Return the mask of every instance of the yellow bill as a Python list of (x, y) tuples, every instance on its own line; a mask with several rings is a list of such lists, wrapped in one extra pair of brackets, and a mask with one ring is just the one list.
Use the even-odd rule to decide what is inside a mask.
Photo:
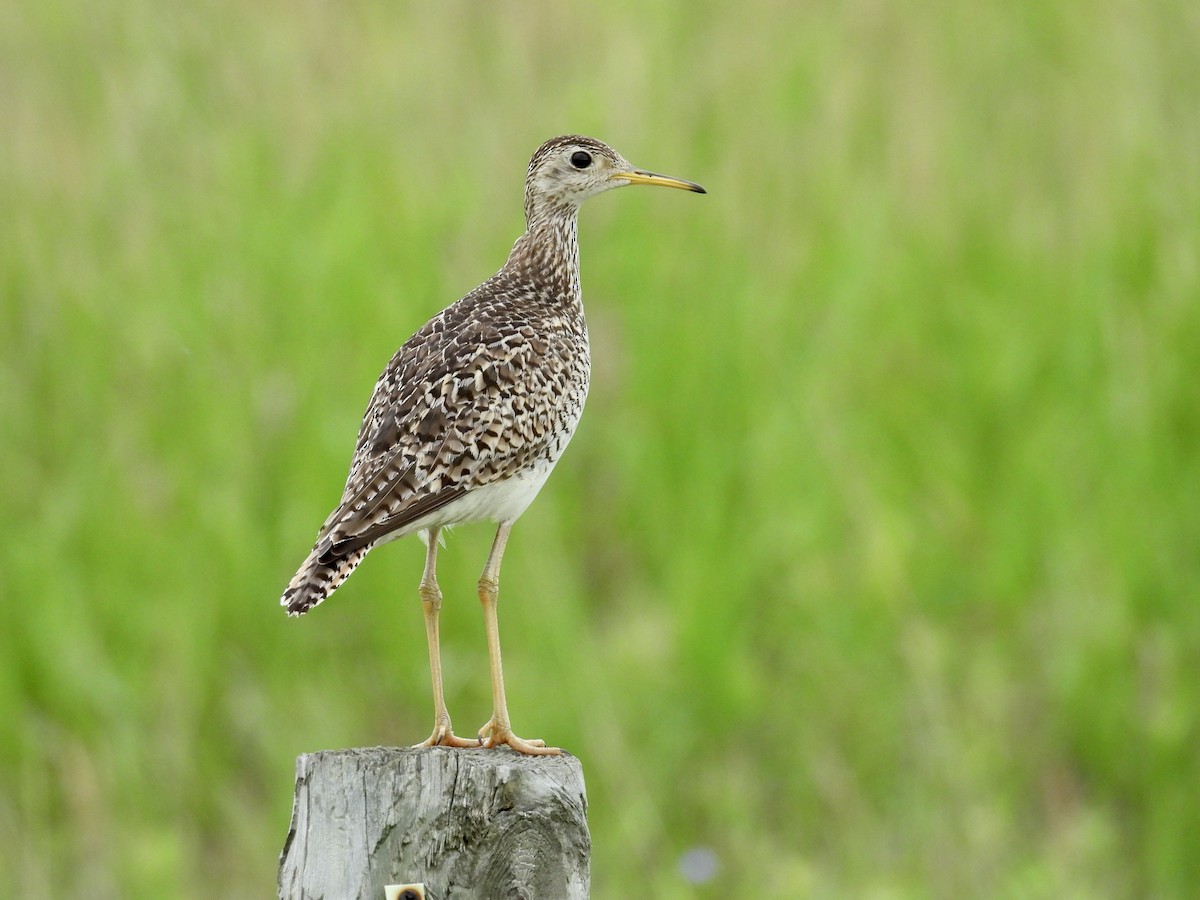
[(698, 184), (684, 180), (639, 169), (628, 170), (615, 172), (609, 176), (610, 180), (622, 180), (634, 184), (646, 184), (681, 189), (703, 194), (707, 191)]

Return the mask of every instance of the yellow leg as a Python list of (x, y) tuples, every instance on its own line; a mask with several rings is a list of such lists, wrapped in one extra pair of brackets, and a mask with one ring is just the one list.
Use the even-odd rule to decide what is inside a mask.
[(449, 715), (444, 700), (440, 654), (440, 644), (438, 619), (442, 601), (442, 595), (436, 580), (436, 556), (440, 529), (434, 527), (428, 531), (426, 562), (419, 590), (426, 626), (435, 710), (435, 724), (431, 737), (415, 747), (441, 746), (465, 748), (480, 746), (480, 740), (459, 738), (453, 734)]
[(508, 714), (504, 686), (497, 616), (498, 584), (501, 561), (511, 529), (511, 523), (502, 523), (499, 527), (488, 559), (478, 585), (480, 599), (483, 609), (489, 654), (493, 699), (493, 715), (480, 731), (482, 746), (489, 748), (504, 744), (519, 752), (531, 755), (558, 755), (562, 752), (557, 748), (545, 746), (542, 740), (524, 740), (513, 734)]

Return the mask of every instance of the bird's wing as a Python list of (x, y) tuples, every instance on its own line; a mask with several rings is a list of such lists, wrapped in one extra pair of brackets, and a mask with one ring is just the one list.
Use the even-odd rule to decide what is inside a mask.
[(470, 295), (427, 323), (397, 352), (377, 383), (362, 426), (342, 501), (321, 530), (317, 543), (321, 559), (340, 556), (367, 545), (432, 513), (473, 489), (507, 477), (532, 462), (554, 437), (553, 420), (561, 400), (556, 384), (546, 378), (547, 360), (558, 348), (526, 324), (474, 317)]

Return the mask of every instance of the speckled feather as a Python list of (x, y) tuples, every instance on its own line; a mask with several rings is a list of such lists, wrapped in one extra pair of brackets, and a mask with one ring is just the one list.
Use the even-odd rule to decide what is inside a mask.
[[(382, 542), (430, 527), (487, 519), (513, 520), (525, 509), (566, 447), (579, 420), (588, 390), (590, 368), (588, 338), (580, 292), (576, 216), (581, 199), (613, 185), (604, 185), (586, 194), (556, 191), (552, 176), (566, 149), (580, 148), (628, 169), (628, 164), (603, 143), (579, 136), (566, 136), (545, 143), (530, 160), (525, 201), (527, 228), (498, 273), (425, 324), (396, 353), (377, 382), (364, 417), (342, 499), (320, 531), (314, 547), (280, 600), (290, 614), (299, 615), (322, 601), (345, 580), (370, 549)], [(524, 480), (526, 487), (509, 490), (482, 490)]]

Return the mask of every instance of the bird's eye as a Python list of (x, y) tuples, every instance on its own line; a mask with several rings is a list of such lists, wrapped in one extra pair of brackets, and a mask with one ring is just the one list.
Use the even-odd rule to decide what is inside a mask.
[(584, 151), (580, 150), (573, 153), (570, 159), (571, 164), (578, 169), (585, 169), (591, 164), (592, 158), (590, 154)]

